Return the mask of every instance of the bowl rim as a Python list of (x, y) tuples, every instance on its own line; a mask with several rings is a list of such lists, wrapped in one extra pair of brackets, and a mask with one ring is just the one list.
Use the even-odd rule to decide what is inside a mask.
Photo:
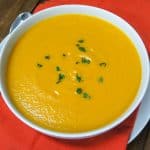
[[(109, 11), (97, 7), (85, 5), (77, 5), (71, 4), (67, 5), (62, 5), (51, 7), (34, 14), (26, 20), (25, 19), (24, 23), (19, 26), (10, 34), (6, 43), (2, 48), (0, 58), (0, 72), (2, 72), (2, 67), (1, 67), (3, 55), (5, 54), (4, 50), (6, 49), (9, 44), (9, 42), (15, 34), (25, 26), (30, 21), (37, 17), (37, 18), (47, 13), (51, 13), (60, 10), (58, 9), (62, 9), (66, 12), (68, 8), (72, 9), (74, 14), (79, 14), (74, 11), (78, 12), (74, 9), (82, 9), (85, 15), (84, 11), (95, 12), (96, 11), (100, 13), (103, 13), (106, 17), (110, 16), (121, 22), (127, 26), (128, 30), (132, 32), (136, 37), (142, 49), (145, 56), (146, 70), (147, 75), (146, 76), (145, 83), (142, 89), (142, 91), (138, 99), (135, 98), (134, 101), (135, 102), (133, 106), (131, 105), (121, 116), (116, 119), (111, 123), (103, 127), (94, 130), (82, 132), (80, 133), (67, 133), (59, 132), (52, 130), (44, 128), (34, 123), (23, 116), (10, 101), (10, 99), (6, 91), (7, 91), (5, 85), (4, 87), (4, 82), (1, 76), (0, 77), (0, 81), (1, 85), (0, 90), (3, 98), (6, 104), (16, 117), (29, 126), (34, 129), (38, 131), (47, 135), (59, 138), (68, 139), (80, 139), (92, 137), (103, 133), (108, 131), (112, 129), (121, 123), (130, 116), (140, 103), (145, 93), (148, 86), (149, 80), (149, 61), (148, 54), (144, 45), (140, 37), (134, 28), (130, 25), (123, 19)], [(51, 16), (57, 16), (55, 15), (57, 14), (53, 15)], [(110, 19), (110, 23), (112, 23)], [(97, 15), (93, 15), (96, 16), (97, 18)], [(68, 14), (70, 13), (65, 13)]]

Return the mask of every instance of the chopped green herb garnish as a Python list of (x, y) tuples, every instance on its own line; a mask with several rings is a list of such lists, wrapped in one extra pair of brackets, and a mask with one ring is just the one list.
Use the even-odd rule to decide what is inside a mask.
[(86, 92), (83, 93), (83, 98), (90, 99), (92, 97)]
[(81, 76), (78, 74), (76, 74), (76, 80), (79, 82), (83, 81), (82, 80)]
[(82, 88), (77, 88), (76, 91), (77, 94), (81, 94), (83, 92)]
[(65, 75), (61, 73), (59, 73), (58, 77), (58, 81), (55, 83), (57, 84), (61, 82), (65, 77)]
[(48, 60), (50, 59), (50, 56), (48, 55), (47, 54), (44, 58)]
[(90, 64), (91, 60), (85, 57), (82, 57), (81, 62), (86, 64)]
[(81, 95), (82, 93), (83, 98), (87, 99), (91, 99), (91, 97), (87, 92), (83, 92), (83, 89), (81, 88), (77, 88), (76, 91), (76, 93)]
[(65, 53), (62, 54), (65, 58), (66, 54)]
[(82, 39), (77, 41), (80, 43), (83, 43), (85, 41)]
[(80, 44), (76, 44), (77, 47), (80, 47)]
[(104, 67), (106, 67), (107, 63), (106, 65), (106, 62), (103, 62), (99, 63), (99, 66)]
[(60, 67), (58, 66), (56, 66), (56, 71), (61, 71)]
[(79, 46), (78, 49), (83, 52), (86, 52), (86, 48), (84, 47)]
[(77, 61), (76, 60), (76, 64), (79, 64), (81, 62)]
[(42, 66), (43, 68), (43, 65), (39, 63), (37, 63), (37, 67), (41, 68)]
[(98, 80), (101, 84), (102, 83), (104, 82), (104, 79), (101, 75)]

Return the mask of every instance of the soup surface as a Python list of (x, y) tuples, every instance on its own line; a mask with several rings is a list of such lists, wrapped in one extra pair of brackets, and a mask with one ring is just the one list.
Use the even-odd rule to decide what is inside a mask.
[(82, 132), (96, 129), (104, 126), (112, 122), (124, 113), (131, 104), (136, 95), (141, 79), (141, 67), (140, 60), (135, 47), (128, 37), (118, 28), (107, 22), (94, 17), (75, 14), (70, 15), (64, 15), (53, 17), (38, 23), (29, 29), (17, 42), (11, 54), (7, 71), (7, 82), (9, 94), (18, 111), (31, 121), (45, 128), (63, 132)]

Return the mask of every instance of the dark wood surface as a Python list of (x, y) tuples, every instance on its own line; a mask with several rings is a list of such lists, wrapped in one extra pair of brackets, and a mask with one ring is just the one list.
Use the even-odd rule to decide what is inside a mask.
[[(42, 0), (0, 0), (0, 41), (7, 35), (10, 25), (14, 19), (15, 19), (18, 14), (25, 11), (30, 11), (31, 13), (34, 9)], [(150, 150), (150, 123), (149, 123), (137, 138), (131, 143), (127, 146), (127, 150)]]

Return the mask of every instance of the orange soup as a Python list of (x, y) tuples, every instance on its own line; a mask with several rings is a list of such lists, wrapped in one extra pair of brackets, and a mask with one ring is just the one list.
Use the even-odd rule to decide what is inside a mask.
[(36, 24), (27, 31), (18, 41), (13, 49), (9, 60), (7, 72), (7, 82), (9, 94), (13, 103), (21, 114), (28, 119), (41, 127), (56, 131), (72, 133), (82, 132), (96, 129), (102, 127), (111, 123), (119, 117), (126, 111), (133, 101), (135, 97), (139, 87), (141, 79), (141, 65), (139, 57), (135, 47), (128, 37), (119, 29), (110, 23), (95, 17), (76, 14), (69, 14), (67, 15), (61, 15), (44, 20)]

